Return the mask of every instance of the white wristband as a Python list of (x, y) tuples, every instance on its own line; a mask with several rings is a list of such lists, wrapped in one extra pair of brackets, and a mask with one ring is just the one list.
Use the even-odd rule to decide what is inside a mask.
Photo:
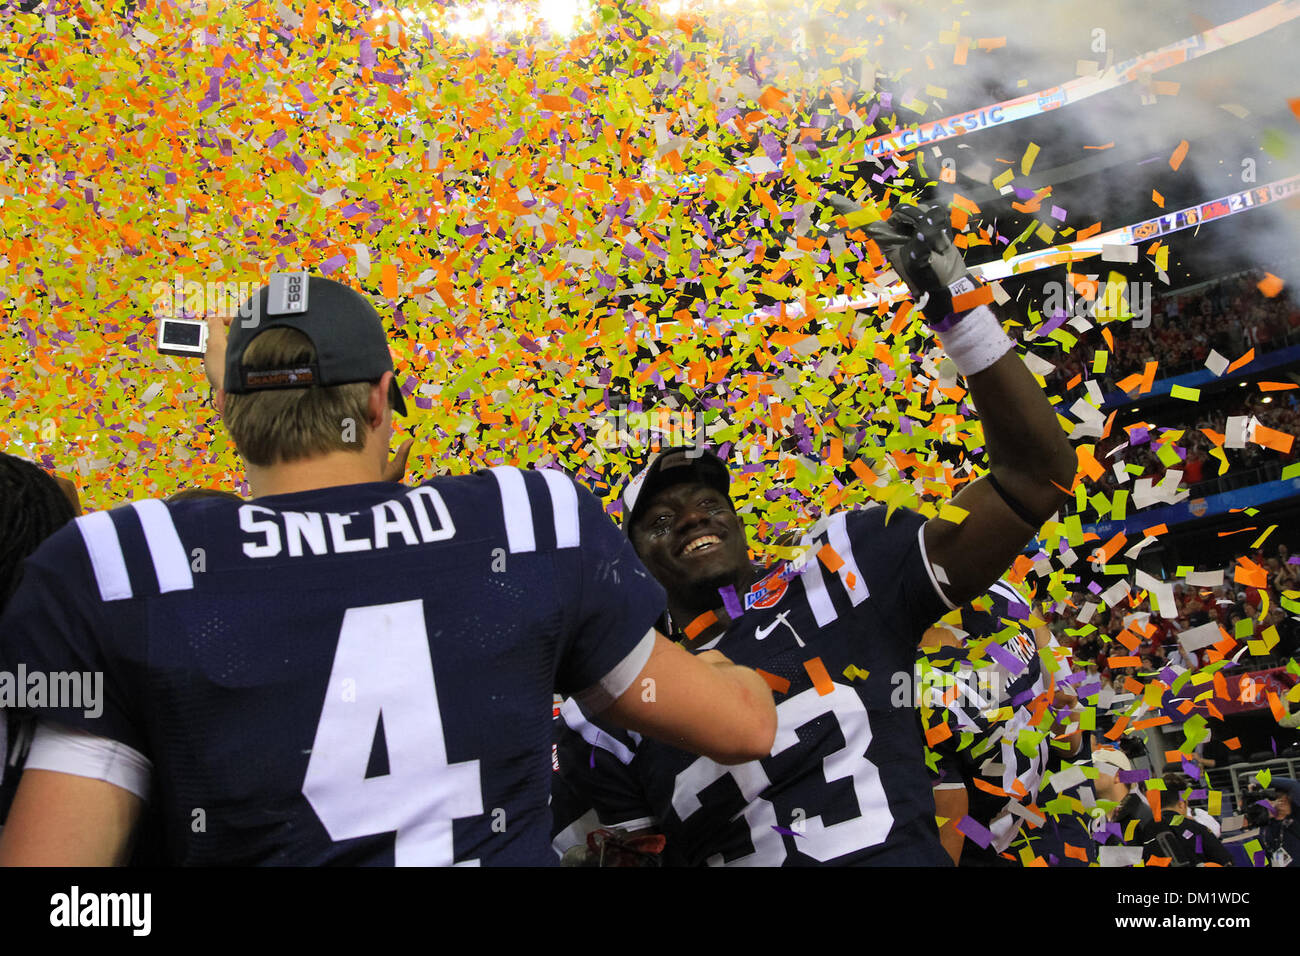
[(981, 305), (969, 312), (955, 325), (941, 336), (941, 346), (953, 361), (960, 375), (967, 377), (987, 368), (1013, 348), (1013, 342), (1004, 332), (998, 319), (987, 305)]

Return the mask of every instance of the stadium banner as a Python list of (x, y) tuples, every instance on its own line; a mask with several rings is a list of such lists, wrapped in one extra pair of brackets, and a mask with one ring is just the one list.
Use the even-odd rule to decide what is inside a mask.
[(1215, 706), (1226, 716), (1270, 708), (1269, 694), (1281, 698), (1287, 695), (1296, 682), (1296, 677), (1286, 671), (1285, 666), (1269, 669), (1225, 674), (1228, 692), (1227, 698), (1214, 698)]
[[(1204, 497), (1190, 498), (1171, 505), (1146, 509), (1131, 518), (1081, 525), (1082, 532), (1096, 534), (1101, 541), (1108, 541), (1119, 532), (1129, 536), (1141, 535), (1144, 530), (1164, 524), (1170, 527), (1205, 517), (1226, 513), (1231, 510), (1250, 508), (1300, 495), (1300, 475), (1262, 483)], [(1027, 547), (1024, 553), (1031, 555), (1045, 550), (1044, 543), (1036, 537)]]
[[(1210, 221), (1254, 209), (1300, 195), (1300, 174), (1207, 201), (1151, 219), (1121, 227), (1083, 240), (1016, 255), (1006, 259), (968, 265), (968, 273), (986, 283), (1059, 265), (1066, 265), (1103, 253), (1106, 246), (1129, 245), (1154, 239)], [(822, 311), (862, 310), (872, 308), (882, 301), (891, 303), (911, 296), (904, 283), (898, 282), (877, 294), (841, 295), (821, 300), (819, 306)], [(783, 310), (790, 315), (802, 314), (803, 304), (793, 301), (758, 310), (747, 318), (761, 320)]]
[(921, 124), (915, 129), (898, 130), (872, 139), (863, 144), (863, 158), (877, 158), (962, 136), (968, 133), (1036, 116), (1088, 98), (1250, 39), (1300, 16), (1300, 0), (1280, 0), (1272, 4), (1232, 21), (1121, 62), (1097, 74), (1078, 78), (1059, 85), (970, 111)]
[(971, 267), (969, 271), (983, 281), (987, 282), (1070, 262), (1102, 253), (1106, 245), (1129, 245), (1152, 240), (1211, 221), (1271, 204), (1300, 194), (1300, 174), (1250, 188), (1091, 237), (1086, 240), (1021, 254), (1002, 261), (994, 261)]

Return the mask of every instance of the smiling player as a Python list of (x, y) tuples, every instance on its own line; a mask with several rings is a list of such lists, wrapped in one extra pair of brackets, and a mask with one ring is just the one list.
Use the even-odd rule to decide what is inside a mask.
[(673, 449), (656, 456), (623, 492), (627, 533), (648, 570), (667, 589), (672, 630), (694, 650), (716, 649), (763, 672), (777, 694), (779, 731), (769, 756), (731, 768), (611, 729), (573, 701), (565, 703), (559, 751), (560, 771), (575, 803), (555, 806), (555, 831), (565, 831), (591, 806), (603, 826), (665, 833), (664, 861), (683, 865), (950, 865), (939, 840), (919, 721), (910, 700), (898, 707), (891, 699), (892, 674), (911, 675), (919, 637), (940, 615), (986, 591), (1061, 503), (1074, 478), (1075, 458), (1051, 406), (987, 307), (956, 313), (952, 299), (973, 286), (947, 232), (944, 209), (901, 207), (871, 231), (935, 327), (979, 407), (991, 463), (991, 475), (965, 486), (954, 502), (969, 513), (960, 525), (882, 506), (827, 515), (802, 537), (805, 563), (757, 567), (749, 559), (750, 545), (729, 494), (729, 476), (724, 462), (701, 450)]

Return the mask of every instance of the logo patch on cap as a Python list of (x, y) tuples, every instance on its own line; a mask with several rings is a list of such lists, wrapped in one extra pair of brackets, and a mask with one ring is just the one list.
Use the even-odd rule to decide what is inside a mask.
[(287, 273), (274, 273), (270, 276), (267, 315), (271, 316), (295, 314), (302, 314), (308, 312), (308, 296), (309, 284), (307, 271)]
[(629, 515), (633, 509), (634, 509), (642, 487), (651, 468), (647, 467), (632, 479), (623, 493), (623, 498)]
[(263, 370), (241, 370), (245, 389), (256, 390), (278, 388), (294, 388), (312, 386), (318, 378), (315, 365), (289, 369)]

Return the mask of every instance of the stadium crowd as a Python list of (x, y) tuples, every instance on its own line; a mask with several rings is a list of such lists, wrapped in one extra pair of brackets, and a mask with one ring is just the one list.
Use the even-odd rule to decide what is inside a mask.
[[(1217, 407), (1189, 407), (1189, 411), (1170, 419), (1162, 418), (1159, 428), (1146, 421), (1114, 428), (1111, 434), (1098, 443), (1095, 453), (1107, 470), (1092, 484), (1091, 490), (1111, 494), (1120, 488), (1131, 487), (1134, 479), (1146, 478), (1157, 485), (1171, 467), (1182, 471), (1178, 491), (1187, 491), (1194, 497), (1279, 477), (1283, 468), (1295, 462), (1300, 454), (1300, 448), (1293, 444), (1287, 452), (1247, 440), (1242, 447), (1230, 447), (1224, 440), (1229, 418), (1253, 419), (1269, 429), (1287, 434), (1300, 434), (1300, 390), (1280, 391), (1281, 398), (1267, 395), (1220, 402)], [(1161, 436), (1170, 431), (1182, 433), (1171, 445), (1176, 456), (1169, 465), (1160, 458)], [(1127, 474), (1122, 482), (1114, 465), (1123, 465)], [(1213, 454), (1220, 447), (1226, 462)]]
[[(1288, 296), (1266, 296), (1258, 287), (1263, 275), (1248, 271), (1187, 291), (1157, 297), (1151, 306), (1151, 325), (1142, 328), (1130, 323), (1109, 326), (1115, 345), (1105, 372), (1098, 377), (1104, 394), (1117, 391), (1117, 382), (1130, 375), (1142, 372), (1148, 362), (1159, 361), (1156, 378), (1167, 378), (1203, 368), (1212, 350), (1232, 362), (1253, 349), (1259, 355), (1300, 342), (1300, 307)], [(1059, 388), (1076, 376), (1090, 377), (1094, 350), (1100, 346), (1091, 337), (1081, 340), (1055, 361), (1058, 368), (1047, 377), (1049, 386)]]
[[(1193, 669), (1210, 662), (1203, 651), (1190, 651), (1190, 656), (1179, 649), (1178, 636), (1184, 632), (1213, 622), (1235, 637), (1240, 621), (1251, 621), (1251, 636), (1276, 626), (1280, 640), (1272, 657), (1285, 660), (1300, 651), (1300, 630), (1280, 602), (1283, 592), (1300, 590), (1300, 563), (1286, 543), (1278, 541), (1243, 556), (1266, 571), (1266, 583), (1263, 588), (1233, 584), (1236, 560), (1223, 569), (1223, 583), (1212, 587), (1198, 587), (1181, 582), (1173, 584), (1176, 612), (1168, 617), (1152, 610), (1149, 594), (1135, 603), (1122, 603), (1080, 621), (1080, 616), (1093, 594), (1084, 589), (1075, 593), (1070, 601), (1051, 604), (1048, 624), (1061, 643), (1071, 648), (1074, 659), (1105, 681), (1119, 685), (1126, 676), (1150, 676), (1171, 662)], [(1135, 616), (1143, 621), (1133, 648), (1120, 642), (1120, 635), (1132, 626)], [(1109, 657), (1140, 657), (1141, 667), (1110, 667)], [(1130, 580), (1132, 594), (1141, 594), (1143, 590)]]

